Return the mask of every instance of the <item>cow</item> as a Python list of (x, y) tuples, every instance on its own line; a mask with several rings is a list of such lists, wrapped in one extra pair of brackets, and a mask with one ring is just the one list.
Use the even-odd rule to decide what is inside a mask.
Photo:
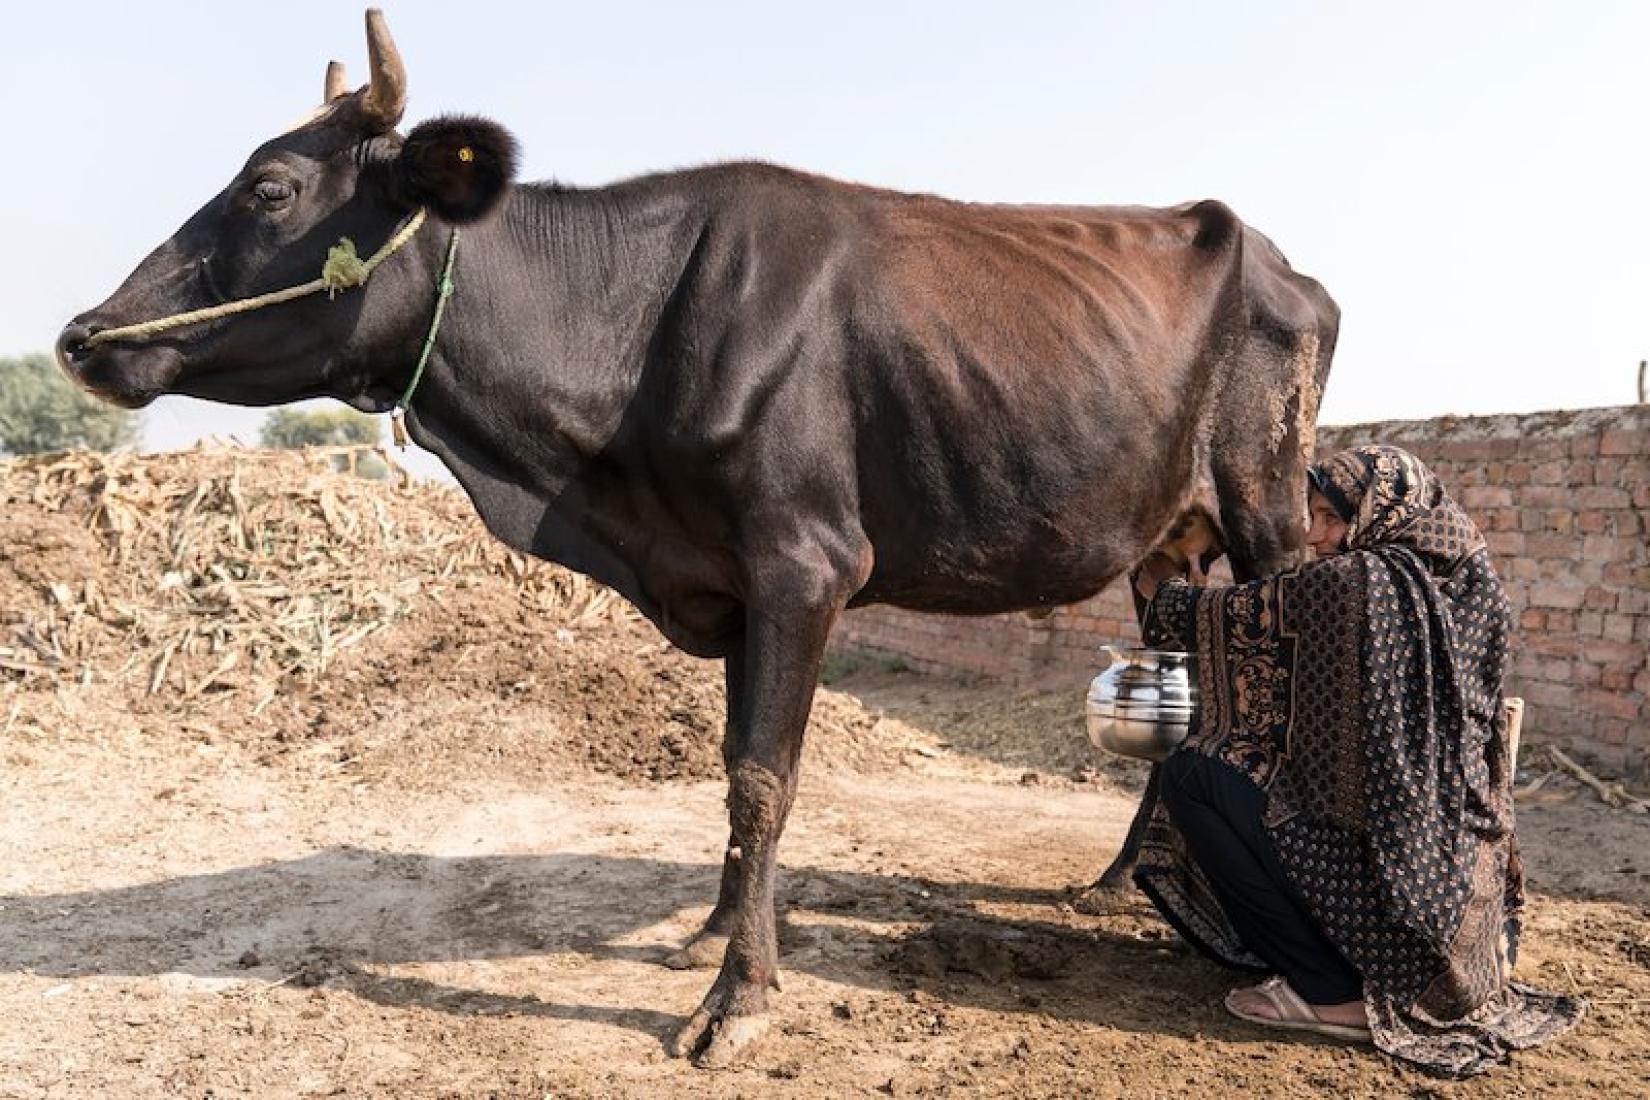
[(59, 364), (84, 389), (129, 408), (172, 393), (256, 407), (327, 395), (365, 411), (401, 413), (412, 439), (445, 462), (492, 534), (513, 548), (584, 573), (622, 594), (682, 651), (725, 662), (729, 835), (716, 903), (702, 929), (669, 962), (721, 966), (701, 1005), (666, 1043), (672, 1054), (719, 1066), (738, 1058), (763, 1034), (779, 975), (773, 910), (777, 846), (796, 791), (800, 749), (827, 640), (844, 608), (878, 603), (931, 612), (986, 614), (1056, 607), (1089, 598), (1139, 560), (1189, 507), (1207, 506), (1240, 578), (1291, 564), (1303, 544), (1305, 467), (1339, 322), (1332, 299), (1216, 200), (1167, 208), (982, 205), (847, 183), (764, 163), (735, 163), (650, 175), (595, 189), (515, 182), (517, 143), (500, 124), (478, 117), (433, 117), (401, 133), (407, 73), (379, 12), (367, 12), (371, 81), (350, 92), (336, 63), (328, 67), (323, 105), (299, 126), (260, 145), (225, 187), (148, 256), (104, 302), (72, 319), (58, 339)]

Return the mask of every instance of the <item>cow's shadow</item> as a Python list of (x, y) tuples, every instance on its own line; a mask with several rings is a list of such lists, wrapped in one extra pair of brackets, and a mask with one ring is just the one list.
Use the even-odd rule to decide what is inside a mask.
[[(716, 891), (718, 867), (637, 857), (582, 854), (438, 857), (337, 846), (297, 859), (107, 890), (0, 897), (0, 970), (63, 977), (187, 974), (203, 978), (251, 978), (303, 985), (323, 982), (384, 1005), (425, 1007), (462, 1015), (514, 1014), (612, 1024), (666, 1039), (683, 1018), (645, 1006), (647, 978), (639, 978), (634, 1007), (576, 1003), (472, 989), (440, 967), (449, 984), (418, 975), (416, 964), (559, 956), (644, 965), (659, 966), (676, 929), (689, 929)], [(1227, 1029), (1213, 1006), (1232, 977), (1172, 940), (1141, 933), (1137, 921), (1112, 930), (1061, 912), (1064, 890), (931, 881), (803, 866), (784, 870), (780, 892), (782, 967), (869, 991), (922, 991), (940, 1003), (1084, 1019), (1130, 1030), (1187, 1036)], [(1013, 919), (987, 915), (983, 907), (1023, 914)]]

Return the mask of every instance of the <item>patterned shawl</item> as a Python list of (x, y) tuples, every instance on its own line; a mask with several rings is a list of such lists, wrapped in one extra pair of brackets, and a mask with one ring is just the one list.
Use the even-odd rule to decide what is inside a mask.
[[(1419, 459), (1394, 447), (1364, 447), (1340, 453), (1313, 470), (1313, 482), (1348, 520), (1345, 552), (1254, 583), (1205, 590), (1170, 580), (1144, 610), (1146, 644), (1196, 652), (1201, 713), (1185, 748), (1222, 759), (1249, 775), (1266, 793), (1265, 827), (1286, 870), (1324, 932), (1364, 977), (1366, 1005), (1379, 1048), (1443, 1074), (1467, 1076), (1571, 1028), (1585, 1004), (1508, 981), (1523, 896), (1513, 825), (1511, 778), (1501, 692), (1511, 612), (1478, 530)], [(1204, 951), (1231, 965), (1259, 966), (1241, 944), (1160, 805), (1148, 831), (1136, 880), (1173, 925)]]

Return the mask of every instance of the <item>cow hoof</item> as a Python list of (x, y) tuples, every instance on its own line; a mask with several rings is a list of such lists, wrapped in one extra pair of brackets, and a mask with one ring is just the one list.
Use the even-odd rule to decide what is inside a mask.
[(668, 954), (663, 960), (663, 965), (674, 970), (711, 969), (720, 968), (729, 943), (728, 935), (705, 932), (700, 932), (679, 949)]
[(728, 1068), (751, 1052), (768, 1030), (770, 1020), (763, 987), (746, 982), (729, 981), (725, 970), (698, 1008), (667, 1044), (667, 1052), (673, 1057), (693, 1057), (698, 1067), (710, 1069)]
[(1114, 915), (1128, 911), (1135, 907), (1136, 901), (1132, 890), (1127, 886), (1113, 886), (1098, 882), (1082, 890), (1071, 902), (1072, 908), (1081, 913), (1098, 916)]
[(769, 1028), (769, 1015), (764, 1013), (757, 1016), (742, 1016), (728, 1017), (713, 1029), (710, 1042), (696, 1060), (697, 1066), (707, 1069), (727, 1068), (736, 1064), (757, 1045)]

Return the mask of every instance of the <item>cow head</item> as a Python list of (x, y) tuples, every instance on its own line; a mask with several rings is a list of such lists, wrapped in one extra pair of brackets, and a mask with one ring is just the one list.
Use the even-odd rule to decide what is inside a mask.
[[(381, 408), (396, 377), (407, 377), (428, 317), (436, 273), (428, 257), (439, 254), (447, 235), (433, 220), (460, 226), (491, 213), (508, 189), (515, 165), (515, 142), (504, 129), (484, 119), (446, 118), (422, 123), (403, 138), (395, 129), (405, 107), (406, 73), (380, 11), (366, 13), (372, 80), (356, 92), (346, 92), (342, 65), (328, 65), (323, 105), (299, 126), (259, 146), (228, 185), (146, 258), (107, 301), (70, 321), (57, 342), (58, 362), (73, 380), (94, 394), (127, 407), (140, 407), (162, 394), (175, 393), (240, 404), (267, 405), (326, 394), (368, 408)], [(366, 287), (331, 297), (323, 293), (146, 337), (94, 341), (96, 333), (300, 285), (317, 278), (330, 248), (347, 236), (366, 258), (422, 207), (430, 216), (417, 239), (378, 268)]]

